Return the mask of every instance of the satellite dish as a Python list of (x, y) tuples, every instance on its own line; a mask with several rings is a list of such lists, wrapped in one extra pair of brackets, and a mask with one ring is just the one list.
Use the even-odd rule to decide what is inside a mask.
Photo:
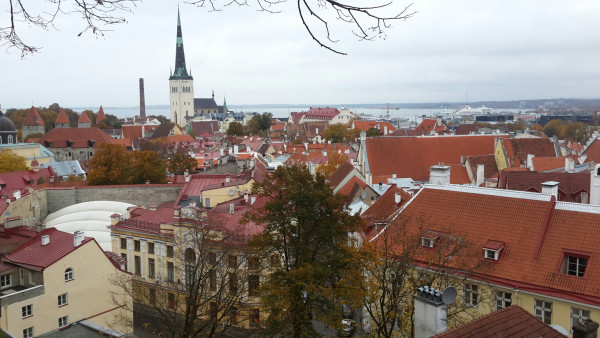
[(447, 305), (451, 304), (456, 298), (457, 296), (457, 290), (453, 287), (451, 286), (447, 288), (442, 292), (442, 302)]

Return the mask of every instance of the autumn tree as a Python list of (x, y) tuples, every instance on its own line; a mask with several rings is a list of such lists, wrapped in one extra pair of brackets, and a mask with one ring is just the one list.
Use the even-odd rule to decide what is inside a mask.
[(275, 258), (278, 262), (259, 290), (263, 307), (269, 312), (266, 333), (284, 336), (302, 337), (317, 335), (313, 327), (312, 320), (321, 321), (334, 328), (340, 328), (343, 304), (357, 309), (363, 294), (362, 253), (356, 246), (350, 235), (362, 228), (362, 220), (357, 216), (353, 216), (344, 211), (345, 199), (342, 195), (335, 195), (321, 174), (312, 175), (305, 167), (293, 166), (279, 168), (261, 183), (254, 183), (252, 193), (267, 199), (265, 205), (248, 213), (245, 219), (266, 225), (264, 231), (252, 240), (253, 247), (264, 255)]
[(142, 184), (147, 182), (154, 184), (163, 184), (167, 182), (166, 175), (166, 163), (160, 158), (156, 152), (152, 151), (135, 151), (131, 153), (131, 162), (130, 166), (131, 170), (128, 181), (129, 184)]
[(2, 149), (0, 152), (0, 173), (21, 171), (28, 170), (28, 166), (27, 166), (25, 158), (16, 154), (8, 149)]
[(241, 136), (245, 135), (244, 127), (241, 123), (237, 122), (231, 122), (228, 127), (227, 131), (227, 135), (234, 136)]
[(588, 136), (587, 127), (584, 123), (580, 122), (573, 122), (555, 119), (553, 119), (546, 123), (543, 130), (545, 134), (551, 137), (555, 136), (563, 140), (569, 140), (581, 142), (585, 142)]
[(381, 130), (374, 127), (370, 127), (366, 132), (366, 136), (369, 137), (376, 137), (381, 136)]
[(344, 162), (348, 160), (348, 156), (333, 149), (333, 150), (329, 151), (327, 157), (327, 163), (324, 165), (318, 167), (317, 171), (321, 173), (324, 177), (328, 179)]
[(328, 128), (323, 131), (323, 138), (328, 141), (330, 141), (333, 143), (341, 143), (346, 139), (347, 131), (348, 128), (343, 124), (331, 124)]
[(249, 121), (247, 126), (250, 134), (253, 135), (259, 135), (264, 136), (269, 130), (271, 125), (272, 115), (271, 113), (264, 113), (262, 114), (258, 114), (253, 116)]
[(173, 247), (173, 259), (174, 263), (166, 275), (158, 277), (155, 282), (149, 282), (140, 278), (134, 278), (132, 284), (127, 280), (131, 278), (114, 276), (112, 282), (120, 287), (127, 295), (131, 296), (132, 302), (125, 305), (127, 310), (134, 313), (134, 321), (145, 335), (164, 337), (209, 337), (222, 336), (232, 326), (248, 316), (244, 313), (243, 303), (248, 294), (248, 284), (244, 282), (248, 277), (248, 260), (250, 256), (242, 249), (245, 244), (234, 228), (226, 230), (219, 216), (214, 214), (207, 214), (199, 209), (186, 207), (181, 210), (181, 220), (175, 225), (172, 241), (167, 243)]
[(178, 175), (184, 174), (185, 171), (191, 172), (197, 168), (198, 164), (195, 158), (192, 157), (187, 153), (179, 151), (171, 155), (171, 156), (168, 160), (167, 170), (171, 173)]
[(152, 151), (156, 152), (161, 159), (166, 160), (169, 158), (172, 152), (170, 146), (168, 139), (165, 136), (160, 138), (152, 139), (142, 139), (140, 145), (140, 150), (148, 151)]

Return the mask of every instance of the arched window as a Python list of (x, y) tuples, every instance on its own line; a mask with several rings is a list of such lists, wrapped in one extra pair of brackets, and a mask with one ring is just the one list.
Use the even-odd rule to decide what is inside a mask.
[(8, 135), (8, 142), (6, 143), (10, 144), (13, 143), (13, 137), (12, 135)]
[(196, 263), (196, 254), (194, 250), (190, 248), (187, 248), (184, 253), (185, 276), (186, 285), (190, 285), (194, 284), (197, 280)]
[(64, 275), (65, 277), (65, 281), (70, 281), (74, 279), (74, 275), (73, 270), (72, 268), (67, 268)]

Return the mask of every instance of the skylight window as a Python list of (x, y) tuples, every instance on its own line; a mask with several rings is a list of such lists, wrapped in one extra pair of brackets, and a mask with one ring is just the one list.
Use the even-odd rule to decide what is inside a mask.
[(577, 254), (565, 253), (561, 267), (561, 273), (566, 274), (572, 276), (580, 277), (584, 277), (585, 272), (588, 264), (589, 256), (585, 256)]

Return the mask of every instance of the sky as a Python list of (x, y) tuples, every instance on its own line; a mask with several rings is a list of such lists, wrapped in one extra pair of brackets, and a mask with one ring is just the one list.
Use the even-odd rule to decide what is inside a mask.
[[(469, 101), (559, 98), (598, 98), (600, 87), (600, 1), (511, 0), (499, 1), (455, 0), (418, 0), (410, 7), (417, 12), (411, 19), (392, 23), (384, 38), (361, 42), (353, 35), (351, 27), (341, 24), (340, 20), (331, 20), (332, 47), (349, 54), (339, 55), (322, 48), (312, 40), (300, 21), (294, 0), (275, 8), (282, 13), (272, 14), (257, 11), (256, 5), (240, 7), (233, 4), (216, 13), (185, 2), (180, 3), (183, 38), (187, 64), (193, 74), (195, 97), (210, 97), (212, 89), (219, 105), (225, 96), (229, 105), (246, 104), (354, 104), (365, 103), (464, 102), (467, 91)], [(78, 15), (67, 10), (55, 19), (55, 28), (45, 30), (17, 23), (22, 39), (41, 48), (39, 53), (22, 59), (18, 50), (0, 47), (0, 103), (3, 109), (50, 105), (55, 102), (65, 107), (125, 107), (139, 105), (138, 78), (144, 77), (146, 105), (166, 105), (169, 101), (168, 76), (175, 63), (175, 41), (178, 3), (170, 0), (138, 2), (132, 13), (124, 12), (126, 24), (112, 25), (102, 38), (86, 32), (77, 37), (85, 24)], [(411, 3), (394, 0), (391, 7), (382, 13), (389, 14)], [(6, 12), (0, 13), (0, 27), (7, 24)], [(316, 35), (323, 37), (321, 27), (313, 21)], [(42, 12), (48, 8), (31, 8)]]

